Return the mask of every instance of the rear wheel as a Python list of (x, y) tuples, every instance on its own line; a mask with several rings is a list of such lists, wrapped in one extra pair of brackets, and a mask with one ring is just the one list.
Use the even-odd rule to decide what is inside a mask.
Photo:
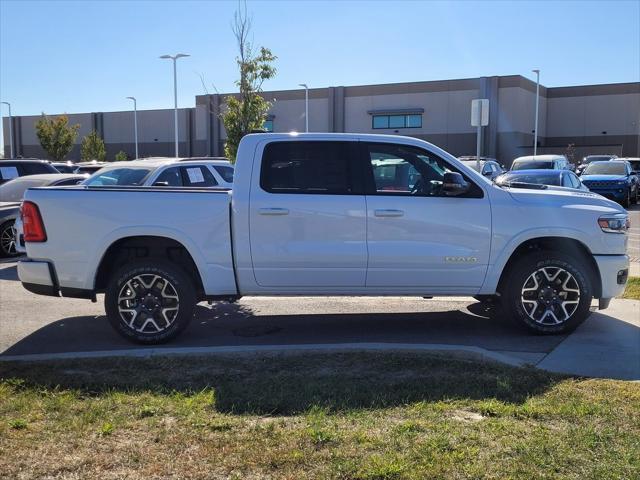
[(503, 297), (503, 305), (505, 313), (512, 320), (535, 333), (542, 334), (558, 334), (572, 331), (589, 316), (593, 292), (588, 269), (579, 259), (563, 254), (542, 251), (529, 254), (521, 259), (509, 270)]
[(189, 276), (179, 267), (166, 261), (150, 258), (122, 266), (112, 277), (105, 294), (105, 309), (109, 321), (116, 331), (129, 340), (146, 344), (159, 344), (175, 338), (188, 324), (192, 317), (196, 302), (195, 289)]
[(16, 237), (15, 220), (11, 220), (0, 225), (0, 257), (10, 257), (15, 256), (19, 253), (16, 250)]

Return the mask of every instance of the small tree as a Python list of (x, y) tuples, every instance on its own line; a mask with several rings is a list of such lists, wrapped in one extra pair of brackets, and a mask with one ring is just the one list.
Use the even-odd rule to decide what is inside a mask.
[(251, 27), (251, 21), (247, 16), (246, 5), (234, 13), (234, 23), (232, 28), (239, 50), (239, 55), (236, 60), (239, 69), (240, 77), (236, 84), (239, 88), (239, 95), (226, 97), (226, 111), (221, 115), (227, 135), (227, 140), (225, 144), (225, 154), (231, 162), (235, 162), (238, 146), (243, 136), (254, 130), (262, 128), (267, 116), (271, 103), (261, 96), (263, 82), (274, 77), (277, 71), (271, 64), (277, 59), (268, 48), (260, 47), (259, 54), (255, 55), (251, 44), (248, 39)]
[(126, 161), (128, 160), (128, 156), (127, 153), (121, 150), (117, 153), (116, 154), (114, 158), (115, 161)]
[(104, 142), (94, 129), (91, 133), (83, 138), (81, 146), (81, 156), (82, 160), (87, 161), (96, 160), (101, 162), (105, 160), (106, 156), (106, 151)]
[(569, 145), (568, 143), (566, 150), (565, 155), (570, 162), (571, 163), (575, 165), (576, 164), (575, 157), (576, 152), (574, 143), (570, 143)]
[(42, 147), (54, 161), (63, 161), (66, 156), (72, 149), (76, 139), (78, 130), (80, 126), (79, 124), (71, 125), (68, 124), (68, 118), (65, 114), (52, 118), (50, 118), (43, 113), (41, 117), (36, 124), (36, 133)]

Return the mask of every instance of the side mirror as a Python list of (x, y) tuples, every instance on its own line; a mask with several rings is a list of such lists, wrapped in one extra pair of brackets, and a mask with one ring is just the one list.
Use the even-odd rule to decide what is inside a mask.
[(447, 196), (457, 196), (466, 193), (470, 187), (468, 182), (466, 182), (461, 174), (457, 172), (448, 172), (444, 174), (442, 192)]
[(492, 171), (486, 171), (481, 174), (484, 176), (490, 177), (492, 175)]

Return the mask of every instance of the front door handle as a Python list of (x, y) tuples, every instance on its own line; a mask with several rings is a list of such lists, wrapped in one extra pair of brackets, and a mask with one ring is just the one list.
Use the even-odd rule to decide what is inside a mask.
[(274, 216), (283, 215), (287, 215), (289, 214), (289, 210), (285, 208), (260, 208), (259, 210), (259, 214), (262, 215), (269, 215)]
[(376, 209), (373, 214), (377, 217), (400, 217), (404, 215), (404, 213), (402, 210), (392, 209)]

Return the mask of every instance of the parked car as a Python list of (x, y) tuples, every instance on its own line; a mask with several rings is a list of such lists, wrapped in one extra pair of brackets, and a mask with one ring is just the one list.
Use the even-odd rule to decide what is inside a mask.
[(160, 160), (145, 160), (113, 163), (88, 178), (83, 184), (91, 187), (114, 186), (199, 187), (219, 187), (228, 189), (232, 188), (233, 176), (228, 175), (226, 169), (232, 168), (228, 162), (205, 160), (178, 161), (174, 159), (162, 159)]
[(16, 219), (19, 218), (20, 206), (20, 202), (0, 202), (0, 257), (4, 258), (17, 255), (16, 244), (15, 240), (16, 236), (15, 223)]
[(465, 295), (498, 299), (507, 317), (541, 335), (572, 331), (589, 315), (592, 298), (598, 298), (601, 309), (624, 290), (629, 267), (627, 248), (628, 213), (614, 202), (594, 194), (564, 189), (532, 190), (498, 186), (441, 149), (420, 139), (398, 136), (324, 133), (310, 134), (247, 134), (239, 143), (233, 192), (213, 189), (108, 188), (72, 187), (27, 190), (22, 213), (28, 259), (18, 263), (18, 276), (26, 289), (36, 294), (93, 299), (103, 292), (108, 321), (121, 335), (133, 341), (150, 344), (165, 342), (179, 334), (192, 318), (196, 302), (207, 300), (235, 300), (244, 295), (372, 295)]
[(68, 161), (69, 162), (52, 162), (52, 164), (57, 171), (61, 173), (75, 173), (78, 168), (78, 166), (72, 162)]
[(499, 185), (507, 185), (515, 183), (543, 185), (558, 187), (570, 188), (583, 191), (589, 191), (589, 189), (583, 184), (578, 176), (574, 172), (567, 170), (524, 170), (510, 171), (503, 174), (496, 178), (495, 182)]
[(15, 178), (29, 175), (51, 173), (59, 173), (49, 161), (34, 159), (5, 159), (0, 161), (0, 185), (9, 181)]
[(560, 170), (571, 170), (570, 163), (564, 155), (538, 155), (534, 156), (524, 156), (516, 158), (512, 163), (511, 170), (549, 169)]
[(610, 160), (608, 161), (599, 161), (589, 163), (581, 176), (582, 181), (590, 190), (610, 199), (614, 200), (627, 208), (633, 203), (637, 203), (639, 196), (639, 182), (637, 172), (632, 169), (630, 162), (618, 160)]
[(638, 157), (625, 157), (621, 158), (616, 158), (617, 160), (622, 161), (626, 161), (630, 163), (632, 171), (636, 172), (636, 175), (640, 175), (640, 158)]
[(491, 159), (483, 157), (480, 158), (480, 168), (478, 171), (478, 160), (474, 157), (467, 156), (463, 157), (459, 157), (459, 160), (469, 167), (472, 168), (480, 173), (484, 176), (492, 180), (493, 180), (500, 175), (505, 172), (504, 168), (494, 159)]
[(10, 181), (0, 185), (0, 203), (15, 206), (15, 215), (12, 214), (11, 218), (0, 218), (0, 255), (8, 256), (25, 252), (24, 245), (21, 246), (19, 239), (22, 232), (21, 221), (18, 214), (20, 204), (27, 189), (35, 187), (75, 185), (88, 177), (86, 175), (54, 173), (56, 174), (44, 174), (32, 175), (16, 178)]
[(589, 163), (596, 161), (606, 161), (618, 158), (616, 155), (589, 155), (584, 157), (579, 164), (576, 169), (576, 173), (579, 175), (582, 173)]
[(73, 173), (86, 174), (90, 175), (100, 170), (103, 168), (103, 167), (114, 164), (109, 162), (102, 162), (93, 161), (89, 162), (82, 162), (76, 163), (76, 168)]

